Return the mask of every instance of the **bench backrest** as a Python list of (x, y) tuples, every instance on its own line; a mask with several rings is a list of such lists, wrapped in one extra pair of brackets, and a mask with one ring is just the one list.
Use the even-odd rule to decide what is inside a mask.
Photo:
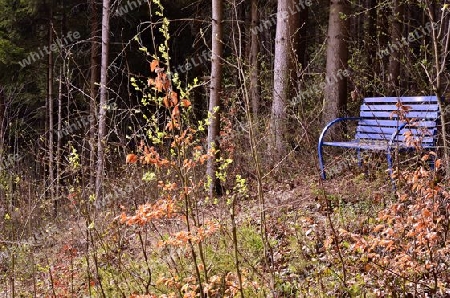
[(408, 110), (406, 114), (406, 118), (410, 119), (414, 126), (410, 126), (403, 129), (398, 135), (395, 142), (404, 142), (405, 138), (404, 132), (408, 132), (415, 138), (420, 138), (422, 147), (427, 148), (434, 147), (437, 134), (437, 123), (439, 119), (439, 108), (438, 101), (436, 96), (419, 96), (415, 97), (375, 97), (365, 98), (360, 110), (360, 117), (362, 118), (358, 123), (355, 139), (380, 140), (389, 140), (398, 127), (405, 122), (401, 121), (398, 110), (403, 109), (396, 103), (401, 102), (401, 106)]

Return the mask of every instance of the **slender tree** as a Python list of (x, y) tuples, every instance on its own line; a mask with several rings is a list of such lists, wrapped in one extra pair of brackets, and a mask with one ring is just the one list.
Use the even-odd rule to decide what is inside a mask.
[(298, 61), (301, 65), (303, 70), (304, 69), (305, 69), (307, 65), (308, 61), (307, 53), (308, 41), (308, 23), (307, 23), (309, 15), (309, 6), (306, 6), (302, 8), (298, 14), (297, 18), (299, 22), (298, 38), (297, 53)]
[[(53, 56), (53, 52), (49, 50), (48, 59), (48, 65), (47, 86), (48, 126), (48, 165), (50, 198), (54, 205), (54, 209), (55, 215), (57, 212), (57, 202), (55, 198), (54, 183), (54, 141), (54, 116), (53, 80), (54, 82), (53, 69), (54, 62)], [(53, 11), (50, 3), (49, 13), (48, 36), (48, 45), (50, 49), (53, 43), (53, 18)]]
[(250, 35), (251, 33), (250, 46), (249, 60), (250, 66), (250, 93), (252, 109), (252, 114), (257, 115), (259, 111), (260, 99), (260, 91), (259, 74), (260, 70), (259, 59), (259, 32), (255, 29), (259, 24), (258, 0), (250, 0), (251, 12), (251, 25)]
[(220, 193), (220, 182), (216, 176), (216, 160), (218, 156), (220, 124), (220, 102), (222, 73), (222, 61), (221, 61), (223, 52), (222, 31), (223, 31), (222, 24), (223, 5), (222, 0), (212, 0), (212, 45), (211, 49), (212, 53), (211, 62), (211, 79), (210, 88), (209, 111), (208, 109), (210, 123), (208, 129), (208, 150), (216, 150), (216, 158), (208, 160), (207, 169), (207, 175), (211, 182), (209, 191), (211, 196)]
[[(346, 33), (348, 32), (348, 4), (347, 0), (331, 0), (329, 14), (328, 26), (326, 66), (326, 82), (324, 90), (324, 103), (322, 119), (325, 124), (339, 116), (343, 113), (346, 107), (347, 97), (347, 80), (343, 73), (347, 68), (348, 49)], [(330, 131), (331, 135), (335, 132)]]
[(423, 0), (419, 2), (425, 9), (428, 22), (425, 26), (430, 33), (431, 43), (431, 51), (432, 61), (431, 65), (421, 64), (424, 70), (431, 86), (438, 99), (441, 112), (440, 114), (441, 128), (441, 137), (443, 144), (443, 153), (446, 164), (446, 172), (450, 173), (450, 149), (448, 137), (448, 129), (449, 123), (448, 118), (449, 106), (444, 97), (445, 93), (445, 84), (448, 84), (448, 78), (446, 81), (446, 74), (448, 71), (448, 64), (450, 52), (450, 4), (446, 3), (440, 7), (433, 1), (427, 0)]
[(98, 29), (98, 12), (95, 0), (89, 0), (90, 26), (90, 39), (91, 43), (90, 62), (90, 79), (89, 86), (90, 90), (89, 107), (89, 137), (90, 153), (89, 162), (90, 174), (89, 183), (92, 188), (95, 183), (95, 160), (96, 146), (95, 142), (96, 128), (96, 111), (97, 107), (96, 100), (98, 92), (97, 87), (99, 72), (99, 65), (98, 61), (99, 49), (99, 44), (97, 39)]
[[(375, 41), (377, 33), (376, 19), (377, 15), (376, 4), (376, 0), (365, 0), (365, 6), (364, 29), (364, 47), (367, 59), (366, 66), (373, 66), (373, 69), (367, 69), (368, 77), (368, 81), (373, 82), (375, 81), (378, 72), (377, 69), (379, 65), (375, 64), (376, 60), (376, 52), (377, 50)], [(372, 86), (368, 86), (364, 93), (365, 96), (372, 96), (374, 95)]]
[(61, 173), (61, 169), (62, 137), (61, 133), (62, 129), (62, 109), (63, 87), (62, 83), (63, 79), (63, 71), (65, 66), (64, 62), (62, 67), (61, 65), (59, 72), (58, 87), (57, 111), (57, 132), (56, 137), (57, 135), (56, 148), (56, 157), (55, 155), (56, 163), (56, 190), (57, 200), (59, 200), (60, 191)]
[(390, 41), (390, 49), (392, 46), (392, 51), (390, 51), (389, 59), (388, 76), (388, 81), (390, 86), (395, 90), (392, 91), (399, 91), (400, 83), (401, 60), (402, 52), (402, 42), (401, 40), (403, 35), (404, 9), (403, 0), (395, 0), (391, 2), (392, 8), (392, 14), (390, 20), (390, 28), (389, 26), (391, 40)]
[(6, 107), (5, 91), (3, 86), (1, 84), (0, 87), (0, 158), (3, 158), (4, 154), (5, 144), (5, 135), (6, 121), (6, 117), (5, 113)]
[(106, 144), (106, 110), (108, 93), (107, 88), (108, 55), (109, 51), (110, 17), (110, 0), (103, 0), (102, 17), (102, 36), (101, 59), (100, 82), (100, 99), (98, 117), (98, 122), (97, 165), (96, 181), (95, 192), (97, 200), (102, 200), (102, 189), (104, 170), (104, 148)]
[[(61, 197), (61, 181), (62, 169), (61, 165), (62, 149), (62, 123), (63, 117), (62, 113), (64, 92), (65, 87), (63, 84), (63, 75), (65, 75), (67, 54), (67, 51), (64, 47), (59, 49), (59, 57), (62, 61), (62, 65), (59, 66), (58, 92), (57, 101), (57, 130), (56, 153), (55, 157), (56, 161), (56, 200), (59, 201)], [(65, 36), (67, 34), (66, 25), (66, 6), (64, 1), (62, 4), (61, 31), (61, 36)]]
[(299, 24), (292, 19), (297, 15), (291, 13), (294, 9), (295, 0), (279, 0), (277, 10), (277, 18), (275, 42), (274, 73), (273, 101), (271, 115), (271, 138), (270, 145), (272, 148), (271, 153), (277, 158), (282, 158), (286, 151), (285, 137), (286, 133), (286, 103), (292, 90), (290, 89), (293, 64), (293, 33), (295, 33), (297, 28), (292, 28), (293, 24)]

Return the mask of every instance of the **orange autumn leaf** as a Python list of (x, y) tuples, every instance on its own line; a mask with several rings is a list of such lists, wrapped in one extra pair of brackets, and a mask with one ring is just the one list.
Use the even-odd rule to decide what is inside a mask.
[(126, 157), (126, 162), (127, 164), (130, 163), (134, 164), (137, 163), (138, 159), (138, 156), (134, 154), (128, 154)]
[(178, 120), (172, 119), (170, 122), (169, 120), (169, 124), (168, 122), (166, 128), (169, 130), (173, 130), (180, 127), (180, 126), (177, 121)]
[(154, 83), (156, 89), (161, 92), (163, 90), (164, 86), (162, 81), (161, 78), (157, 77), (155, 81), (155, 85)]
[(170, 161), (166, 159), (161, 159), (157, 161), (156, 164), (157, 167), (160, 167), (170, 164)]
[(162, 81), (164, 91), (166, 91), (170, 89), (170, 81), (167, 77), (167, 74), (163, 72), (159, 72), (161, 73), (158, 73), (158, 75), (161, 79), (161, 83)]
[(181, 102), (181, 106), (186, 107), (186, 108), (190, 106), (191, 106), (191, 102), (189, 100), (185, 99), (184, 98)]
[(378, 232), (385, 228), (384, 224), (378, 224), (374, 229), (373, 231), (377, 233)]
[(168, 183), (163, 186), (163, 190), (172, 191), (176, 189), (177, 188), (177, 184), (175, 183)]
[(166, 108), (170, 107), (170, 105), (168, 97), (166, 96), (165, 98), (164, 96), (163, 103)]
[(151, 78), (149, 78), (148, 81), (148, 86), (156, 85), (155, 84), (155, 80)]
[(172, 111), (172, 119), (176, 119), (179, 118), (180, 114), (179, 107), (177, 104), (177, 107), (176, 105)]
[(441, 159), (439, 159), (435, 161), (435, 168), (438, 169), (440, 168), (441, 164)]
[(155, 158), (151, 158), (153, 157), (149, 154), (147, 155), (145, 155), (144, 159), (144, 163), (147, 164), (152, 164), (156, 163), (156, 159)]
[(432, 213), (426, 208), (421, 211), (421, 212), (424, 217), (431, 217)]
[(123, 211), (119, 217), (121, 224), (133, 225), (137, 224), (139, 225), (143, 225), (151, 221), (167, 218), (171, 218), (176, 216), (176, 211), (174, 202), (171, 200), (162, 199), (152, 204), (148, 204), (140, 205), (136, 211), (135, 210), (135, 215), (127, 216)]
[(175, 127), (176, 129), (176, 124), (173, 122), (175, 122), (173, 119), (171, 122), (170, 120), (167, 124), (166, 129), (169, 129), (167, 130), (172, 131)]
[(201, 156), (199, 160), (200, 163), (203, 164), (204, 164), (204, 162), (211, 158), (212, 158), (212, 156), (207, 154), (205, 154)]
[(153, 60), (150, 65), (150, 68), (152, 72), (157, 68), (159, 67), (159, 61), (157, 60)]
[(165, 73), (161, 73), (158, 75), (162, 78), (161, 79), (163, 86), (163, 90), (169, 90), (170, 86), (170, 82), (168, 78), (167, 80), (167, 75)]
[(178, 96), (176, 92), (171, 92), (170, 95), (171, 103), (172, 101), (173, 105), (177, 105), (178, 103)]
[(120, 216), (120, 222), (122, 223), (126, 222), (128, 218), (125, 212), (122, 212)]
[(161, 92), (161, 91), (165, 91), (169, 90), (170, 86), (170, 82), (167, 78), (167, 75), (164, 73), (162, 72), (161, 71), (155, 79), (154, 84), (156, 89)]

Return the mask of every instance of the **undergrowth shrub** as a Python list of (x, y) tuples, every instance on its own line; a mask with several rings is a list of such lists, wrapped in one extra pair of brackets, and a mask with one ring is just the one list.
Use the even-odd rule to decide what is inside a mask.
[[(137, 281), (137, 289), (133, 293), (147, 295), (142, 297), (230, 297), (247, 294), (254, 297), (261, 290), (254, 273), (241, 264), (241, 257), (238, 253), (238, 237), (246, 237), (250, 239), (257, 234), (255, 229), (246, 235), (236, 229), (235, 212), (236, 202), (245, 198), (248, 192), (246, 180), (238, 175), (231, 179), (228, 170), (232, 160), (234, 148), (231, 132), (231, 122), (227, 120), (221, 132), (222, 145), (216, 175), (227, 188), (221, 199), (208, 197), (208, 190), (211, 180), (204, 176), (206, 161), (215, 156), (214, 152), (206, 152), (203, 146), (205, 130), (210, 119), (195, 121), (192, 112), (192, 106), (189, 92), (198, 86), (196, 79), (192, 84), (182, 85), (177, 74), (170, 73), (170, 60), (168, 52), (168, 21), (164, 17), (160, 31), (165, 37), (166, 42), (160, 45), (158, 55), (154, 54), (150, 66), (152, 76), (148, 81), (146, 86), (133, 79), (132, 83), (136, 90), (142, 92), (142, 105), (157, 110), (161, 117), (143, 113), (147, 123), (145, 129), (148, 142), (142, 141), (136, 154), (127, 154), (126, 161), (130, 167), (141, 167), (145, 169), (142, 180), (155, 184), (153, 200), (137, 206), (122, 206), (123, 212), (117, 219), (121, 224), (127, 225), (126, 230), (137, 234), (145, 271), (140, 273), (141, 281)], [(209, 208), (219, 203), (227, 212), (219, 218), (209, 212)], [(248, 248), (240, 246), (246, 251), (260, 254), (261, 246), (251, 244)], [(158, 14), (162, 16), (162, 8), (158, 1), (154, 1), (159, 9)]]
[(442, 297), (450, 295), (450, 244), (449, 235), (450, 221), (449, 217), (450, 205), (450, 194), (447, 187), (448, 182), (440, 176), (442, 164), (440, 160), (436, 160), (435, 169), (427, 169), (421, 166), (415, 170), (406, 170), (398, 173), (397, 179), (402, 181), (401, 187), (397, 190), (395, 199), (387, 203), (372, 220), (361, 224), (365, 226), (358, 231), (341, 228), (334, 232), (330, 231), (324, 243), (324, 247), (331, 252), (331, 259), (334, 264), (341, 264), (342, 270), (337, 273), (344, 293), (353, 294), (374, 294), (378, 296), (411, 296), (417, 297), (432, 296), (438, 296)]

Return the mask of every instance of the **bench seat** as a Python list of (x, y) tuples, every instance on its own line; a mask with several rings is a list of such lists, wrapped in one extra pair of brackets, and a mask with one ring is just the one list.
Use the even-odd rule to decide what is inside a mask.
[[(326, 179), (326, 175), (323, 157), (323, 146), (348, 148), (357, 150), (359, 160), (360, 160), (360, 150), (378, 151), (382, 151), (386, 152), (389, 172), (391, 173), (392, 167), (391, 151), (395, 149), (404, 150), (412, 150), (419, 147), (425, 149), (434, 149), (436, 145), (438, 120), (439, 120), (439, 104), (436, 96), (418, 96), (416, 97), (377, 97), (365, 98), (361, 107), (359, 117), (337, 118), (326, 125), (319, 138), (318, 150), (320, 171), (322, 179)], [(349, 141), (323, 141), (328, 130), (338, 122), (356, 121), (357, 123), (354, 139)]]
[(326, 146), (330, 146), (346, 148), (360, 149), (364, 150), (381, 151), (386, 151), (388, 148), (388, 141), (378, 141), (374, 142), (365, 140), (351, 140), (353, 141), (345, 142), (324, 142), (323, 145)]

